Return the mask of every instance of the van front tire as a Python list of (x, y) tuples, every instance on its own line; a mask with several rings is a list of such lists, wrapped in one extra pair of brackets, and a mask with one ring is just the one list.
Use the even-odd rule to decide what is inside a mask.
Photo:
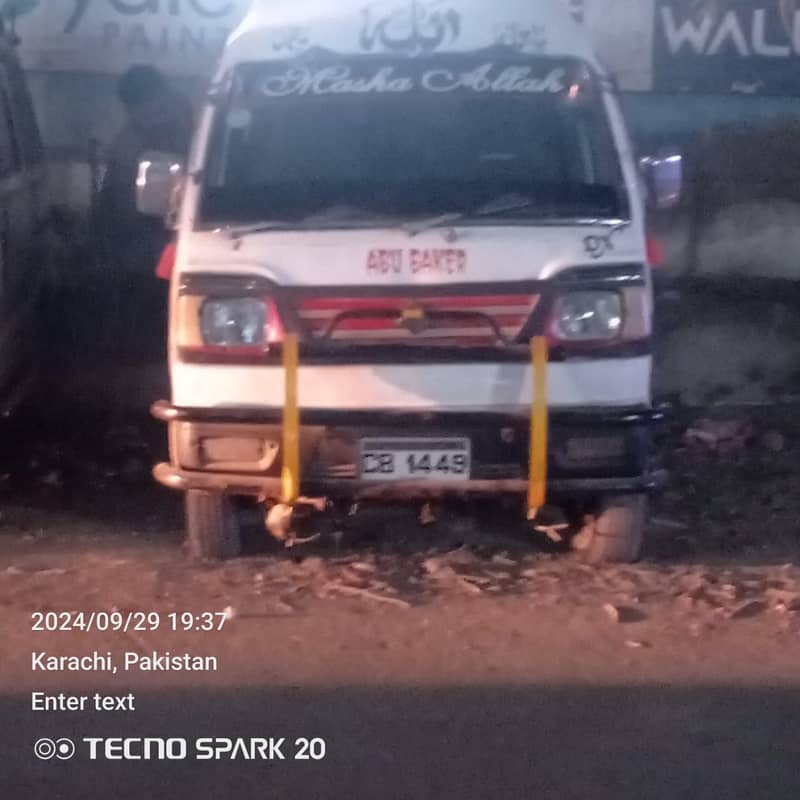
[(597, 514), (592, 522), (574, 539), (573, 546), (582, 552), (586, 561), (591, 564), (636, 563), (641, 559), (648, 512), (648, 499), (645, 494), (604, 498)]
[(240, 524), (231, 498), (222, 492), (211, 491), (190, 490), (185, 492), (185, 518), (188, 553), (193, 559), (218, 561), (233, 559), (242, 554), (242, 540)]

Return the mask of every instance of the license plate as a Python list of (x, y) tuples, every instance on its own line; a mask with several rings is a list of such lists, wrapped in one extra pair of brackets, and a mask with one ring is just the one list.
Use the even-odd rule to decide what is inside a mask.
[(360, 454), (360, 471), (362, 480), (385, 481), (449, 481), (456, 482), (469, 480), (471, 469), (471, 445), (469, 439), (450, 438), (440, 439), (383, 439), (361, 439)]

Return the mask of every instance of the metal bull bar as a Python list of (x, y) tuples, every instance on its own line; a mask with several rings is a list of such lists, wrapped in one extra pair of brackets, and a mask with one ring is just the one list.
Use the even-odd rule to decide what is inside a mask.
[[(530, 438), (527, 509), (529, 519), (534, 520), (546, 503), (548, 427), (547, 372), (549, 357), (547, 340), (543, 337), (534, 337), (530, 343), (531, 364), (533, 375), (533, 393), (530, 411)], [(297, 334), (287, 334), (283, 345), (283, 365), (285, 385), (283, 422), (282, 504), (293, 506), (300, 499), (301, 485), (300, 442), (300, 417), (298, 392), (299, 344)]]
[(300, 427), (298, 389), (299, 346), (297, 334), (286, 334), (283, 349), (283, 362), (285, 386), (285, 394), (283, 414), (283, 455), (282, 478), (282, 502), (286, 505), (290, 506), (296, 503), (300, 495)]
[(548, 429), (547, 372), (549, 358), (547, 338), (539, 336), (531, 339), (531, 358), (533, 377), (533, 393), (530, 422), (530, 444), (528, 478), (528, 520), (534, 520), (546, 502)]

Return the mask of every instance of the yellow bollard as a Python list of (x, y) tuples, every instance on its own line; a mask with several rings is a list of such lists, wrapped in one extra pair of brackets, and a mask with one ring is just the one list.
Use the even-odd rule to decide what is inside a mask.
[(546, 337), (536, 337), (531, 340), (531, 358), (534, 389), (531, 410), (528, 503), (528, 517), (531, 521), (546, 504), (547, 466), (548, 422), (547, 371), (549, 356)]
[(297, 334), (287, 334), (283, 346), (283, 362), (285, 386), (285, 394), (283, 414), (283, 448), (282, 471), (282, 502), (288, 506), (297, 501), (300, 491), (300, 427), (298, 393), (298, 381), (299, 349)]

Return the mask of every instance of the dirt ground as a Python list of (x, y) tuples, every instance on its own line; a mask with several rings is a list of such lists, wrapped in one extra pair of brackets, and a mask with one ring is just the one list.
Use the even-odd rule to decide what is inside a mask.
[[(0, 681), (0, 798), (86, 800), (90, 798), (399, 798), (791, 798), (798, 796), (800, 744), (800, 441), (794, 408), (745, 424), (705, 425), (692, 421), (694, 444), (685, 444), (686, 422), (676, 423), (671, 439), (673, 484), (653, 506), (647, 557), (640, 565), (594, 569), (532, 537), (512, 514), (493, 507), (444, 509), (435, 524), (422, 528), (413, 509), (368, 509), (340, 536), (284, 551), (269, 544), (253, 510), (246, 558), (220, 566), (189, 566), (181, 553), (181, 500), (152, 484), (147, 470), (164, 448), (160, 428), (136, 416), (78, 415), (10, 432), (0, 467), (0, 606), (3, 615)], [(82, 746), (70, 761), (38, 761), (32, 751), (39, 738), (130, 737), (272, 737), (324, 737), (328, 748), (322, 761), (92, 761)], [(32, 652), (58, 656), (162, 652), (217, 657), (217, 672), (60, 673), (32, 671)], [(36, 611), (160, 612), (159, 630), (139, 632), (31, 631)], [(135, 695), (135, 712), (33, 712), (31, 692)], [(168, 631), (169, 612), (225, 612), (223, 631)]]

